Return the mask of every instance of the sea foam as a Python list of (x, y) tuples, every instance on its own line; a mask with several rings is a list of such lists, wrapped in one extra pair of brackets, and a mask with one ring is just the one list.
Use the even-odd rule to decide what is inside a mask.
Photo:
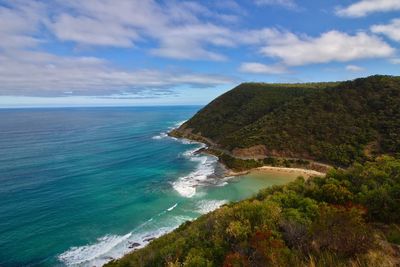
[(204, 214), (208, 213), (217, 209), (228, 202), (227, 200), (201, 200), (197, 205), (198, 208), (197, 211), (198, 212), (202, 214)]
[(73, 247), (58, 256), (58, 259), (66, 265), (69, 266), (83, 267), (102, 266), (111, 260), (120, 258), (132, 250), (141, 248), (147, 245), (151, 241), (175, 229), (179, 224), (173, 227), (165, 227), (152, 231), (140, 233), (130, 233), (122, 236), (114, 235), (108, 235), (101, 238), (92, 244), (79, 247)]
[(201, 155), (195, 155), (192, 153), (187, 153), (187, 155), (191, 155), (190, 160), (198, 163), (196, 169), (192, 172), (185, 176), (181, 177), (176, 181), (172, 184), (174, 189), (181, 195), (188, 198), (193, 197), (196, 193), (196, 188), (202, 185), (210, 184), (207, 180), (215, 173), (215, 167), (217, 163), (217, 158), (213, 156)]
[(171, 211), (177, 207), (178, 205), (178, 203), (175, 204), (169, 208), (168, 207), (167, 211)]
[(157, 140), (163, 139), (168, 137), (167, 133), (163, 132), (159, 133), (161, 134), (152, 137), (152, 139)]
[(127, 241), (132, 234), (130, 233), (123, 236), (113, 235), (107, 235), (103, 237), (98, 239), (96, 243), (89, 245), (82, 246), (78, 247), (72, 247), (67, 251), (59, 255), (58, 259), (68, 266), (100, 266), (107, 262), (113, 258), (124, 255), (119, 255), (118, 251), (114, 251), (115, 247)]
[[(159, 140), (164, 139), (169, 137), (168, 135), (166, 132), (162, 132), (157, 135), (153, 136), (152, 139), (157, 140)], [(181, 126), (182, 124), (186, 122), (186, 120), (177, 122), (172, 126), (168, 127), (169, 132), (170, 131)], [(177, 140), (176, 138), (172, 137), (169, 138), (171, 138), (175, 140)]]
[(184, 124), (187, 120), (183, 120), (183, 121), (176, 122), (174, 126), (174, 127), (171, 128), (177, 128)]
[(193, 218), (185, 216), (171, 216), (165, 217), (166, 213), (171, 211), (177, 207), (178, 202), (169, 208), (161, 212), (141, 225), (131, 232), (125, 235), (107, 235), (98, 239), (95, 243), (77, 247), (72, 247), (58, 256), (59, 260), (68, 266), (84, 267), (101, 266), (114, 259), (120, 258), (129, 252), (136, 249), (142, 248), (154, 239), (172, 231), (185, 221), (192, 220)]

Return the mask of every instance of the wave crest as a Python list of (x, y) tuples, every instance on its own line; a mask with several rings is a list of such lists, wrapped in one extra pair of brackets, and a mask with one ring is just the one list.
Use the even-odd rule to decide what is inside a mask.
[(191, 161), (195, 161), (199, 163), (198, 164), (195, 170), (187, 175), (180, 178), (172, 184), (174, 189), (181, 195), (189, 198), (193, 197), (196, 193), (196, 187), (206, 184), (210, 184), (207, 180), (210, 176), (214, 175), (215, 169), (217, 162), (217, 158), (213, 156), (199, 155), (195, 155), (192, 153), (187, 153)]
[(199, 202), (197, 205), (198, 208), (197, 211), (198, 212), (202, 214), (204, 214), (208, 213), (217, 209), (228, 202), (227, 200), (201, 200), (203, 201), (199, 201)]

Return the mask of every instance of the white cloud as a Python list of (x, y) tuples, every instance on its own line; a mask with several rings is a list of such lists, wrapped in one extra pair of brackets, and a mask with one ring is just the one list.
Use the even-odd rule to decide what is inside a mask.
[(231, 47), (235, 46), (234, 34), (226, 28), (213, 25), (214, 24), (202, 24), (200, 25), (192, 25), (188, 27), (179, 27), (171, 29), (166, 32), (160, 33), (159, 37), (160, 39), (160, 47), (152, 50), (152, 53), (157, 55), (171, 58), (186, 59), (201, 59), (222, 60), (226, 58), (222, 55), (208, 50), (201, 43), (206, 43), (214, 46)]
[(371, 27), (371, 31), (375, 33), (383, 34), (395, 41), (396, 41), (400, 42), (400, 19), (393, 19), (390, 24), (385, 24), (387, 25), (382, 24), (378, 25), (374, 25)]
[(337, 31), (331, 31), (324, 33), (318, 37), (298, 36), (290, 32), (281, 32), (276, 30), (267, 32), (269, 37), (266, 41), (266, 45), (261, 48), (261, 53), (266, 56), (278, 58), (285, 64), (289, 66), (296, 66), (319, 63), (325, 63), (334, 61), (341, 62), (346, 62), (359, 59), (370, 58), (379, 58), (391, 56), (395, 50), (381, 39), (375, 36), (362, 32), (352, 35)]
[[(22, 12), (30, 6), (24, 1), (17, 0), (11, 8), (0, 8), (0, 18), (4, 18), (0, 26), (7, 30), (7, 41), (2, 44), (12, 45), (14, 43), (28, 43), (35, 47), (41, 39), (37, 41), (34, 33), (39, 27), (39, 23), (52, 33), (58, 40), (72, 42), (79, 48), (88, 46), (92, 48), (96, 46), (130, 48), (144, 44), (151, 47), (148, 51), (153, 55), (175, 59), (196, 60), (226, 60), (225, 56), (215, 48), (233, 47), (241, 42), (236, 37), (236, 33), (230, 29), (226, 23), (236, 22), (238, 18), (237, 14), (242, 11), (239, 5), (233, 0), (228, 0), (214, 3), (210, 9), (200, 2), (188, 1), (121, 0), (117, 1), (109, 0), (72, 0), (66, 1), (58, 0), (50, 4), (44, 2), (40, 5), (45, 12), (35, 12), (32, 7), (28, 12)], [(22, 33), (15, 36), (10, 34), (18, 24), (23, 24), (24, 31), (30, 25), (30, 35)], [(12, 13), (12, 19), (1, 13), (2, 9), (8, 13)], [(7, 25), (8, 20), (17, 25), (15, 26)]]
[[(7, 6), (0, 6), (0, 95), (31, 96), (47, 96), (84, 95), (88, 96), (137, 94), (139, 98), (145, 91), (154, 94), (174, 94), (174, 88), (183, 87), (211, 87), (232, 82), (232, 78), (226, 76), (192, 72), (187, 70), (168, 70), (148, 69), (126, 70), (117, 68), (107, 61), (100, 58), (79, 56), (62, 56), (40, 51), (40, 44), (48, 42), (45, 38), (48, 33), (42, 31), (46, 26), (58, 39), (75, 42), (79, 45), (129, 47), (145, 38), (158, 38), (162, 49), (167, 49), (172, 56), (189, 58), (194, 57), (222, 59), (221, 55), (206, 50), (205, 44), (220, 46), (232, 46), (232, 41), (228, 38), (229, 32), (222, 27), (218, 27), (212, 24), (199, 23), (196, 12), (206, 12), (196, 3), (182, 5), (182, 12), (175, 8), (173, 13), (162, 10), (154, 1), (129, 1), (123, 0), (116, 2), (107, 0), (99, 1), (90, 0), (84, 1), (73, 0), (67, 1), (59, 1), (58, 5), (52, 6), (43, 4), (44, 2), (15, 0)], [(184, 14), (183, 10), (189, 10), (189, 14)], [(184, 43), (184, 38), (189, 43)]]
[(51, 27), (58, 39), (66, 41), (73, 41), (80, 44), (89, 45), (111, 46), (120, 47), (129, 47), (133, 46), (133, 41), (139, 38), (136, 31), (132, 29), (124, 27), (120, 24), (111, 22), (105, 23), (98, 20), (87, 17), (74, 17), (67, 14), (62, 14), (57, 19), (51, 26)]
[(264, 29), (252, 30), (248, 31), (240, 33), (239, 32), (240, 38), (238, 39), (245, 44), (250, 44), (259, 45), (264, 44), (277, 39), (280, 38), (286, 38), (290, 36), (290, 34), (285, 35), (280, 31), (276, 29), (272, 28), (262, 28)]
[(155, 41), (159, 45), (152, 50), (153, 55), (170, 58), (183, 59), (222, 60), (226, 57), (213, 50), (217, 47), (233, 46), (234, 41), (233, 33), (226, 27), (203, 21), (203, 17), (232, 22), (237, 19), (236, 15), (219, 11), (215, 12), (197, 2), (168, 2), (164, 4), (151, 0), (146, 1), (138, 0), (121, 0), (117, 1), (109, 0), (98, 1), (90, 0), (83, 1), (79, 0), (60, 2), (65, 8), (51, 20), (49, 27), (60, 40), (76, 42), (78, 44), (123, 47), (132, 47), (139, 42)]
[(293, 8), (297, 7), (297, 6), (294, 0), (255, 0), (255, 3), (258, 5), (276, 5), (283, 6), (289, 8)]
[(7, 49), (11, 49), (33, 47), (44, 41), (35, 36), (39, 24), (43, 17), (44, 11), (44, 6), (36, 2), (32, 1), (21, 3), (23, 2), (17, 0), (17, 1), (11, 3), (11, 7), (9, 8), (0, 5), (0, 48)]
[(355, 65), (347, 65), (345, 68), (347, 71), (354, 72), (354, 73), (361, 72), (365, 71), (365, 68)]
[(393, 64), (400, 64), (400, 58), (394, 58), (389, 61)]
[(357, 2), (346, 7), (338, 7), (336, 10), (336, 14), (340, 16), (351, 17), (362, 17), (368, 15), (372, 13), (380, 12), (384, 12), (395, 11), (400, 10), (400, 0), (362, 0)]
[(240, 71), (245, 73), (260, 74), (280, 74), (287, 73), (288, 71), (284, 66), (276, 65), (267, 65), (255, 62), (244, 62), (246, 63), (242, 63), (239, 69)]
[(0, 55), (0, 80), (2, 85), (0, 88), (0, 95), (39, 96), (48, 96), (83, 95), (89, 96), (100, 95), (114, 95), (140, 93), (144, 90), (149, 91), (171, 93), (173, 89), (180, 86), (201, 87), (209, 87), (233, 82), (232, 78), (222, 75), (218, 75), (195, 73), (184, 71), (144, 69), (131, 71), (121, 70), (111, 66), (108, 62), (101, 59), (90, 57), (61, 57), (46, 53), (21, 51)]

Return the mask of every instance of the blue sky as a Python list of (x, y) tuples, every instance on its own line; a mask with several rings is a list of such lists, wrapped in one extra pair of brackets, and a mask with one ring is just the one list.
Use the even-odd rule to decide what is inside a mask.
[(152, 0), (60, 0), (49, 1), (19, 0), (0, 1), (0, 107), (41, 106), (161, 105), (204, 104), (240, 83), (248, 81), (273, 82), (301, 82), (346, 80), (376, 74), (400, 75), (400, 0), (347, 0), (343, 1), (287, 0), (156, 1)]

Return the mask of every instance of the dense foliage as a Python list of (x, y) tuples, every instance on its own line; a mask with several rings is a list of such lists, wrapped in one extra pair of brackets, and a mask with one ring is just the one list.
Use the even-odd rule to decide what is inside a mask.
[(318, 169), (312, 165), (310, 161), (299, 159), (278, 158), (274, 157), (268, 157), (261, 159), (241, 159), (227, 154), (220, 151), (211, 149), (206, 149), (207, 153), (215, 155), (219, 158), (219, 162), (229, 169), (234, 171), (239, 172), (245, 171), (264, 166), (264, 165), (273, 166), (288, 167), (293, 168), (314, 169)]
[(227, 133), (231, 133), (240, 129), (252, 123), (285, 103), (289, 99), (293, 99), (316, 93), (320, 88), (332, 87), (336, 83), (321, 83), (299, 84), (275, 84), (253, 83), (243, 83), (230, 91), (217, 98), (199, 112), (187, 122), (187, 126), (195, 128), (196, 132), (200, 132), (205, 136), (217, 141), (223, 140)]
[(301, 84), (293, 85), (255, 84), (243, 84), (216, 99), (200, 111), (190, 120), (181, 127), (182, 132), (189, 129), (194, 133), (209, 138), (218, 144), (221, 148), (232, 151), (236, 148), (247, 148), (259, 145), (265, 146), (266, 150), (265, 156), (277, 156), (303, 158), (329, 163), (338, 166), (348, 166), (357, 161), (361, 162), (383, 153), (396, 155), (400, 150), (400, 77), (384, 76), (371, 76), (371, 77), (340, 83)]
[(237, 203), (229, 204), (192, 222), (187, 222), (171, 233), (153, 241), (145, 248), (132, 253), (117, 261), (110, 263), (109, 266), (256, 266), (395, 266), (399, 259), (394, 246), (388, 242), (398, 242), (400, 235), (398, 224), (400, 220), (400, 161), (388, 156), (381, 156), (374, 161), (354, 165), (347, 170), (331, 170), (324, 179), (317, 177), (305, 180), (301, 177), (285, 186), (275, 186), (261, 191), (253, 198)]

